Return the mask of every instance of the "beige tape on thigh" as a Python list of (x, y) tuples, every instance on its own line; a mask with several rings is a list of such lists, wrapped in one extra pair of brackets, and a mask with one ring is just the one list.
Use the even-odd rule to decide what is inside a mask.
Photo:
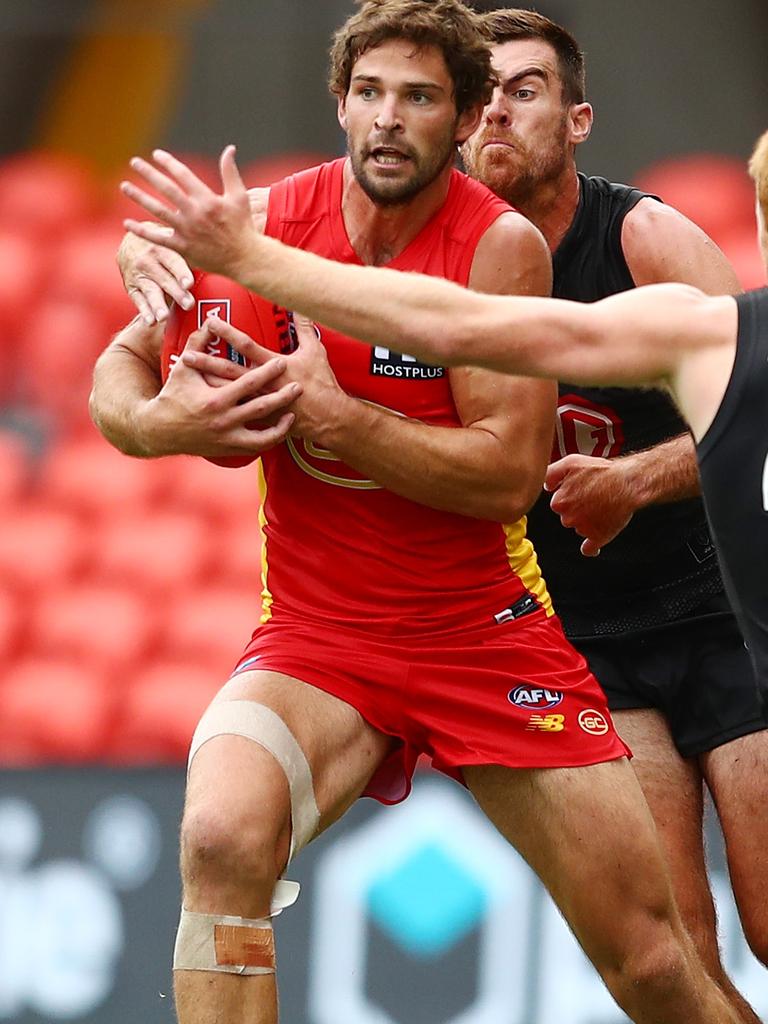
[(311, 770), (303, 751), (290, 730), (279, 716), (266, 706), (250, 700), (219, 700), (213, 702), (202, 716), (193, 736), (189, 757), (189, 766), (200, 747), (209, 740), (220, 735), (237, 735), (250, 739), (268, 751), (280, 765), (286, 775), (290, 791), (292, 831), (289, 860), (313, 837), (319, 824), (320, 814), (315, 800)]
[(183, 908), (176, 939), (173, 963), (174, 970), (192, 970), (229, 973), (242, 975), (271, 974), (275, 973), (275, 951), (272, 924), (270, 918), (256, 919), (246, 919), (234, 916), (219, 916), (188, 911)]

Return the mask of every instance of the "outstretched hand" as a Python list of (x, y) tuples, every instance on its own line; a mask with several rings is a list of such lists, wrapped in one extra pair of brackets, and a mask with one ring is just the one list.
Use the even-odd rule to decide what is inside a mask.
[(163, 198), (159, 199), (131, 182), (121, 182), (121, 191), (158, 220), (160, 224), (130, 219), (123, 221), (127, 230), (151, 243), (169, 248), (182, 255), (189, 265), (237, 279), (241, 265), (257, 244), (258, 235), (252, 219), (248, 194), (236, 164), (234, 146), (227, 146), (222, 153), (219, 164), (223, 190), (220, 194), (213, 191), (182, 162), (163, 150), (153, 151), (154, 164), (137, 157), (131, 160), (131, 167)]

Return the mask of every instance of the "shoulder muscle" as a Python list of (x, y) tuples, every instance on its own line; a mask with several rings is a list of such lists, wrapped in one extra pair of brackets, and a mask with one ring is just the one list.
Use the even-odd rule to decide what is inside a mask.
[(545, 240), (536, 227), (521, 214), (511, 211), (498, 217), (481, 238), (476, 250), (469, 279), (469, 286), (475, 290), (496, 294), (551, 295), (552, 279), (551, 256)]
[(737, 294), (741, 289), (731, 265), (720, 249), (700, 228), (676, 210), (653, 199), (644, 198), (626, 216), (622, 229), (622, 248), (631, 274), (637, 286), (668, 282), (678, 282), (692, 285), (708, 294)]

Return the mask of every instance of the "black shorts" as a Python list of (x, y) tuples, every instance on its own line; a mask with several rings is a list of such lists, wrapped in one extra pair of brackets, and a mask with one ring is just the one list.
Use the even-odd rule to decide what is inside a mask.
[(666, 716), (675, 743), (682, 756), (689, 757), (704, 753), (739, 737), (768, 727), (768, 700), (758, 687), (749, 656), (735, 620), (721, 598), (714, 598), (700, 609), (697, 616), (646, 631), (616, 636), (572, 639), (573, 645), (584, 655), (606, 694), (611, 711), (645, 708), (656, 708)]

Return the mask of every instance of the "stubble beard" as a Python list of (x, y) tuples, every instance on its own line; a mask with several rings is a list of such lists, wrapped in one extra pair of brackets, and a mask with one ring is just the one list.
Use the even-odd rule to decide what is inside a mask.
[[(484, 135), (462, 147), (462, 155), (468, 175), (478, 180), (511, 205), (522, 207), (529, 205), (543, 187), (560, 179), (568, 165), (567, 124), (564, 116), (544, 151), (531, 149), (515, 132), (506, 131), (504, 135), (513, 145), (514, 149), (498, 148), (481, 149)], [(500, 132), (484, 132), (485, 137), (498, 137)]]
[[(451, 126), (441, 143), (423, 156), (411, 149), (407, 152), (413, 165), (413, 172), (407, 179), (398, 181), (388, 181), (376, 178), (367, 170), (366, 163), (372, 149), (366, 144), (357, 149), (353, 147), (348, 136), (348, 152), (354, 177), (369, 199), (378, 206), (386, 208), (406, 205), (422, 192), (438, 178), (447, 165), (453, 161), (455, 150), (455, 126)], [(376, 144), (386, 146), (387, 141), (383, 140)]]

